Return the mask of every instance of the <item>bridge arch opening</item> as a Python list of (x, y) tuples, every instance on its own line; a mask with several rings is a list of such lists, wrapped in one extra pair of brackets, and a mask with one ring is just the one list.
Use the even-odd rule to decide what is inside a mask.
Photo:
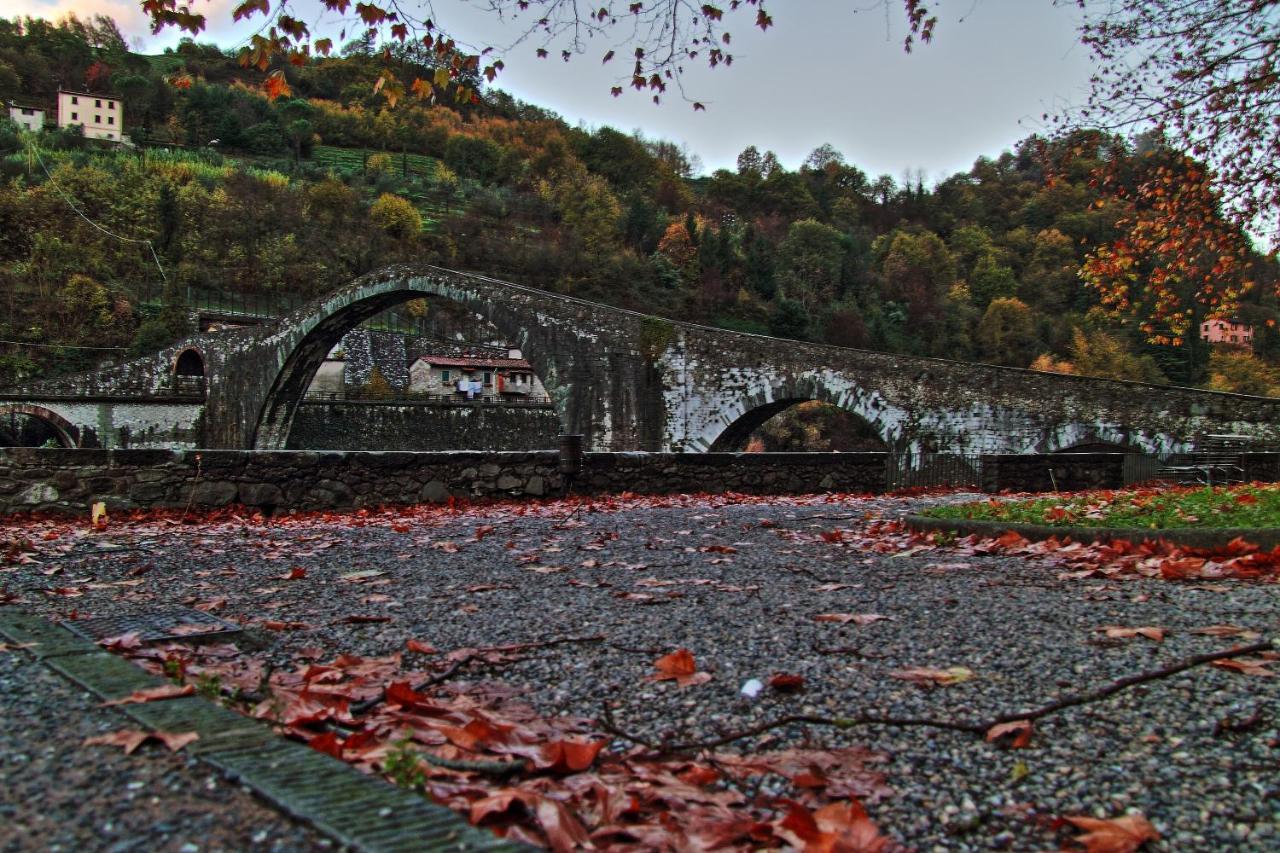
[(887, 451), (889, 447), (872, 423), (857, 413), (822, 400), (809, 398), (783, 398), (752, 408), (730, 423), (711, 445), (709, 451), (734, 452), (839, 452)]
[(0, 406), (0, 447), (53, 447), (72, 448), (79, 447), (81, 443), (80, 431), (71, 423), (61, 416), (43, 407), (23, 404), (19, 405)]
[[(539, 409), (554, 422), (543, 443), (552, 448), (561, 419), (542, 382), (547, 362), (546, 354), (508, 348), (528, 335), (515, 324), (479, 314), (475, 308), (428, 289), (408, 285), (364, 296), (301, 319), (300, 326), (308, 330), (289, 350), (260, 411), (251, 443), (256, 449), (440, 449), (409, 440), (400, 445), (322, 446), (298, 437), (290, 438), (298, 412), (303, 403), (381, 406), (398, 403), (399, 408), (463, 406), (474, 409)], [(448, 317), (447, 329), (456, 331), (463, 316), (470, 320), (474, 334), (469, 341), (398, 330), (388, 312), (407, 302)], [(347, 353), (342, 345), (348, 334), (364, 326), (369, 332), (405, 333), (404, 355), (389, 354), (372, 342), (358, 353)], [(460, 440), (446, 449), (539, 449), (535, 447), (500, 447), (476, 444), (475, 431), (459, 430)], [(338, 373), (342, 391), (335, 392), (333, 377), (326, 373), (317, 384), (316, 375), (337, 358), (347, 362)]]
[(206, 376), (204, 358), (195, 348), (190, 348), (181, 352), (175, 361), (173, 371), (175, 375), (182, 377), (202, 377)]

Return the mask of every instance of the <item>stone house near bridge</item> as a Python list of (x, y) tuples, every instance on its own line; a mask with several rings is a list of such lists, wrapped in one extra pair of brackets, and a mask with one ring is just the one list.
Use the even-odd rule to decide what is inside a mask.
[(523, 358), (519, 350), (511, 349), (506, 358), (487, 356), (458, 356), (422, 355), (409, 366), (409, 394), (493, 400), (543, 402), (546, 398), (546, 391), (529, 362)]

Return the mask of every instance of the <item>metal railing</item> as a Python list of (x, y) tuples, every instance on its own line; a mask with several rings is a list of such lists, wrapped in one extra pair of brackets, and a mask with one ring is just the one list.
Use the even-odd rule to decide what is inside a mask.
[(888, 492), (908, 488), (963, 487), (981, 488), (982, 460), (980, 456), (943, 453), (929, 453), (901, 456), (890, 453), (886, 459), (886, 485)]

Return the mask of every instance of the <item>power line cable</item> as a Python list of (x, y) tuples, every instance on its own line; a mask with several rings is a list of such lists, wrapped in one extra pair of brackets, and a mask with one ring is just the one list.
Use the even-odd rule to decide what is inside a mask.
[(106, 235), (122, 242), (146, 245), (150, 252), (163, 280), (167, 285), (167, 277), (151, 239), (131, 238), (116, 234), (91, 219), (77, 207), (70, 197), (56, 181), (41, 156), (38, 148), (32, 143), (29, 148), (45, 173), (49, 184), (53, 186), (65, 203), (83, 220), (93, 228)]
[(0, 344), (5, 344), (35, 348), (52, 349), (66, 349), (83, 350), (106, 351), (126, 351), (127, 347), (101, 347), (55, 344), (44, 344), (29, 342), (6, 340), (0, 340)]

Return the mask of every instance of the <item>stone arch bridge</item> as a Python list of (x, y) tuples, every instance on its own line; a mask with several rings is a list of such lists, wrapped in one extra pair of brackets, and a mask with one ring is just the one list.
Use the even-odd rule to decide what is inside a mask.
[(1199, 433), (1246, 433), (1272, 443), (1280, 436), (1280, 400), (880, 353), (757, 336), (665, 320), (482, 277), (428, 266), (395, 266), (364, 277), (270, 325), (197, 335), (157, 354), (94, 373), (0, 391), (0, 407), (51, 420), (64, 443), (82, 446), (284, 449), (297, 405), (326, 354), (352, 327), (396, 304), (422, 296), (452, 300), (484, 317), (523, 350), (548, 389), (566, 432), (583, 433), (588, 449), (674, 451), (738, 450), (755, 427), (790, 405), (807, 400), (825, 401), (858, 415), (899, 455), (929, 452), (965, 454), (1047, 452), (1104, 444), (1163, 456), (1184, 450)]

